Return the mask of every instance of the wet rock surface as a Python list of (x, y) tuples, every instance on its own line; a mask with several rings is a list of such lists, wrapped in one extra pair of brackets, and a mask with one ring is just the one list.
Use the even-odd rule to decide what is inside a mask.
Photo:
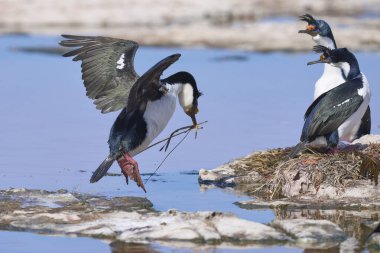
[(55, 234), (71, 236), (83, 236), (99, 238), (111, 242), (111, 248), (118, 250), (138, 248), (142, 248), (141, 244), (156, 242), (168, 246), (205, 249), (210, 246), (233, 248), (250, 247), (274, 245), (284, 245), (292, 247), (311, 248), (329, 248), (333, 245), (344, 243), (349, 245), (353, 243), (344, 231), (333, 223), (327, 220), (309, 220), (304, 217), (280, 217), (269, 224), (263, 224), (238, 218), (234, 214), (207, 211), (197, 212), (184, 212), (176, 210), (169, 210), (165, 212), (159, 212), (153, 209), (151, 203), (146, 198), (128, 197), (108, 198), (68, 192), (63, 190), (55, 192), (21, 189), (0, 190), (0, 204), (1, 208), (0, 229), (12, 231), (26, 231), (44, 234)]
[[(256, 197), (254, 200), (242, 201), (234, 203), (242, 208), (252, 210), (262, 210), (273, 209), (276, 218), (270, 225), (284, 232), (294, 240), (293, 245), (303, 248), (328, 249), (332, 252), (361, 252), (368, 247), (371, 253), (379, 247), (376, 239), (372, 239), (368, 242), (368, 236), (374, 229), (378, 223), (380, 215), (380, 188), (376, 183), (376, 173), (379, 169), (379, 135), (368, 135), (354, 142), (356, 151), (349, 151), (338, 156), (319, 154), (300, 155), (297, 159), (285, 159), (290, 149), (279, 149), (255, 153), (228, 163), (210, 171), (202, 169), (199, 174), (199, 181), (202, 188), (206, 189), (214, 187), (227, 188), (236, 192)], [(226, 184), (226, 182), (234, 182), (234, 184)], [(366, 171), (370, 166), (373, 170)], [(278, 178), (282, 179), (279, 184)]]
[(213, 47), (218, 47), (260, 51), (310, 51), (314, 44), (309, 36), (297, 34), (298, 30), (305, 28), (306, 23), (297, 21), (298, 16), (307, 12), (312, 14), (319, 18), (327, 20), (332, 27), (338, 44), (354, 50), (379, 50), (380, 38), (378, 31), (380, 20), (380, 4), (375, 0), (353, 1), (307, 1), (299, 0), (270, 2), (263, 0), (244, 1), (234, 0), (222, 0), (199, 1), (179, 0), (139, 1), (127, 0), (123, 1), (113, 0), (105, 2), (100, 0), (84, 0), (79, 2), (74, 0), (60, 1), (53, 4), (48, 4), (43, 0), (30, 1), (22, 0), (16, 4), (11, 0), (0, 0), (0, 32), (46, 34), (55, 35), (63, 33), (90, 34), (100, 34), (131, 39), (146, 45)]
[(65, 191), (52, 192), (36, 190), (16, 189), (0, 191), (0, 203), (1, 209), (0, 228), (4, 230), (29, 231), (47, 234), (58, 234), (97, 237), (107, 239), (112, 241), (117, 240), (130, 243), (148, 243), (154, 241), (179, 241), (197, 244), (219, 244), (227, 242), (231, 244), (271, 244), (292, 241), (287, 235), (267, 225), (262, 224), (238, 218), (232, 214), (213, 212), (183, 212), (175, 210), (170, 210), (166, 212), (158, 212), (153, 209), (150, 201), (144, 198), (132, 197), (104, 198), (106, 197), (84, 195), (77, 193), (69, 193)]
[(294, 219), (285, 219), (283, 220), (277, 220), (271, 223), (272, 225), (278, 227), (286, 232), (296, 239), (296, 244), (301, 245), (306, 245), (307, 247), (314, 246), (321, 246), (320, 244), (331, 242), (333, 243), (345, 241), (346, 237), (345, 233), (335, 224), (329, 221), (325, 220)]
[[(341, 200), (337, 201), (327, 200), (325, 201), (321, 200), (318, 204), (312, 201), (283, 199), (274, 201), (257, 200), (243, 201), (235, 203), (242, 208), (252, 210), (262, 210), (270, 207), (274, 212), (276, 217), (271, 226), (281, 225), (282, 231), (293, 231), (288, 233), (291, 237), (291, 233), (297, 233), (297, 238), (294, 243), (299, 247), (308, 248), (321, 248), (328, 249), (332, 248), (339, 252), (361, 252), (368, 247), (368, 237), (378, 224), (380, 213), (380, 206), (376, 203), (354, 203), (350, 204), (348, 200)], [(312, 233), (314, 238), (322, 234), (324, 239), (317, 244), (313, 243), (313, 239), (308, 238), (308, 233)], [(377, 247), (375, 242), (371, 242), (373, 247)], [(321, 232), (322, 227), (327, 230)], [(329, 231), (333, 231), (329, 236)], [(308, 246), (304, 245), (306, 241)]]
[[(241, 208), (254, 209), (272, 208), (276, 213), (277, 218), (269, 224), (263, 224), (238, 218), (232, 214), (208, 211), (196, 212), (184, 212), (176, 210), (169, 210), (165, 212), (158, 212), (152, 208), (152, 203), (145, 198), (135, 197), (121, 197), (109, 198), (69, 192), (62, 190), (55, 192), (39, 190), (16, 189), (0, 190), (0, 229), (11, 231), (26, 231), (44, 234), (54, 234), (72, 236), (82, 236), (100, 238), (111, 243), (111, 248), (122, 252), (126, 249), (144, 248), (142, 244), (157, 242), (165, 246), (205, 249), (212, 247), (241, 248), (274, 245), (285, 245), (291, 247), (327, 249), (334, 247), (359, 247), (363, 244), (351, 235), (358, 235), (356, 223), (366, 230), (362, 234), (363, 239), (377, 224), (370, 219), (380, 215), (379, 205), (363, 205), (371, 212), (367, 213), (355, 211), (353, 206), (343, 206), (348, 210), (339, 210), (346, 213), (337, 213), (333, 203), (328, 203), (322, 210), (307, 203), (298, 203), (281, 200), (270, 203), (247, 201), (238, 203)], [(356, 222), (346, 221), (342, 225), (342, 217), (356, 217)], [(147, 253), (156, 251), (147, 246)]]

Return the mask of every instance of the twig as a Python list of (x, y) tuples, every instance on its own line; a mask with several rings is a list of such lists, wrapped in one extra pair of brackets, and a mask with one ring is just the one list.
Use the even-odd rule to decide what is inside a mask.
[(174, 147), (165, 157), (156, 169), (146, 180), (144, 184), (146, 185), (150, 178), (154, 175), (155, 175), (155, 174), (165, 161), (172, 152), (183, 142), (190, 132), (191, 130), (191, 128), (185, 131), (186, 133), (185, 135)]
[[(192, 129), (193, 125), (191, 125), (189, 126), (182, 127), (173, 131), (169, 137), (157, 142), (153, 144), (152, 144), (143, 150), (142, 152), (147, 150), (163, 142), (167, 141), (168, 143), (172, 140), (170, 139), (179, 135), (183, 134)], [(206, 123), (209, 121), (204, 121), (200, 123), (199, 122), (198, 126)], [(187, 127), (187, 130), (177, 133), (175, 133), (183, 129), (186, 129)], [(165, 144), (164, 146), (169, 146), (169, 144)], [(161, 151), (163, 148), (163, 147), (159, 150)], [(165, 152), (167, 149), (166, 147)], [(202, 129), (201, 127), (200, 129)]]

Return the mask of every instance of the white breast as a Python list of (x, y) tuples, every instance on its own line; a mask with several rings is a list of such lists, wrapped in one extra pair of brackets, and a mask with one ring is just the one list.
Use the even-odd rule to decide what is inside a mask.
[(367, 80), (365, 76), (363, 75), (362, 79), (363, 83), (363, 88), (362, 88), (358, 90), (358, 94), (363, 97), (363, 102), (360, 106), (358, 110), (349, 117), (338, 129), (339, 137), (340, 141), (343, 141), (352, 142), (360, 126), (362, 117), (363, 117), (366, 111), (369, 104), (371, 95), (369, 85)]
[(324, 64), (324, 71), (322, 75), (318, 80), (315, 85), (314, 96), (314, 100), (320, 96), (322, 94), (328, 91), (345, 82), (344, 78), (342, 77), (342, 73), (340, 69), (336, 67), (332, 66), (328, 64)]
[(174, 112), (176, 107), (176, 100), (177, 94), (169, 91), (169, 92), (158, 100), (148, 102), (143, 117), (147, 125), (147, 133), (146, 137), (140, 146), (134, 150), (131, 151), (129, 155), (134, 156), (141, 152), (150, 145), (150, 144), (163, 130), (166, 127)]
[(178, 96), (179, 96), (179, 102), (182, 107), (186, 111), (192, 108), (193, 99), (193, 89), (191, 85), (189, 84), (184, 84)]

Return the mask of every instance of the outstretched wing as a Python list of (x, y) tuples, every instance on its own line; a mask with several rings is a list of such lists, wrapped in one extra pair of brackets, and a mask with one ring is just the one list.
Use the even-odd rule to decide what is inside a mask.
[(130, 90), (139, 77), (135, 71), (134, 66), (134, 57), (139, 45), (133, 41), (97, 36), (88, 36), (62, 35), (66, 40), (61, 41), (60, 45), (67, 47), (80, 47), (63, 55), (67, 57), (75, 56), (73, 61), (82, 61), (82, 77), (86, 90), (86, 94), (89, 98), (93, 99), (97, 109), (101, 110), (102, 114), (118, 110), (126, 106)]
[(301, 141), (308, 140), (306, 139), (328, 134), (338, 129), (340, 125), (344, 123), (354, 112), (358, 110), (363, 101), (363, 97), (356, 92), (354, 92), (362, 87), (360, 78), (357, 78), (336, 87), (319, 99), (310, 112), (307, 113), (302, 133)]

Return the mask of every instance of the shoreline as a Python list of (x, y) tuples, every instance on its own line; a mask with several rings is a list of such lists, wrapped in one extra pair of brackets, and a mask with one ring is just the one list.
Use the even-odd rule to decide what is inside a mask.
[[(307, 4), (301, 0), (283, 1), (276, 2), (276, 9), (270, 4), (263, 0), (258, 0), (242, 3), (236, 0), (210, 1), (203, 3), (180, 0), (171, 1), (163, 0), (156, 2), (151, 0), (140, 2), (128, 0), (122, 2), (113, 0), (108, 2), (84, 0), (79, 3), (71, 0), (48, 5), (45, 0), (36, 0), (32, 4), (23, 0), (16, 6), (9, 0), (0, 0), (0, 34), (13, 33), (20, 33), (46, 35), (75, 34), (108, 36), (134, 40), (145, 46), (169, 46), (223, 48), (262, 52), (280, 51), (285, 52), (297, 52), (310, 51), (314, 43), (308, 35), (298, 34), (298, 30), (305, 28), (306, 23), (298, 20), (298, 16), (309, 12), (318, 19), (324, 19), (329, 23), (339, 46), (349, 48), (355, 51), (380, 51), (380, 36), (378, 32), (380, 25), (380, 5), (374, 0), (366, 0), (358, 3), (353, 0), (331, 4), (327, 0)], [(157, 8), (151, 8), (154, 3)]]

